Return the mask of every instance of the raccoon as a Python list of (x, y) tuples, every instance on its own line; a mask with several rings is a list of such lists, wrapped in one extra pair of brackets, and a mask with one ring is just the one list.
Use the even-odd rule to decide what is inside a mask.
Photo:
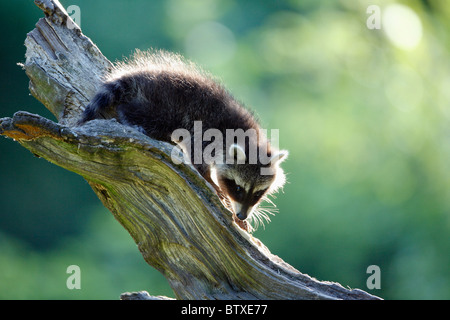
[[(287, 151), (274, 149), (264, 134), (255, 116), (239, 102), (213, 77), (179, 55), (163, 51), (148, 51), (142, 52), (137, 50), (131, 58), (116, 64), (111, 72), (106, 76), (102, 86), (85, 109), (78, 123), (80, 125), (90, 120), (114, 118), (122, 124), (134, 127), (152, 138), (173, 143), (179, 146), (196, 169), (215, 189), (225, 206), (241, 221), (247, 219), (262, 222), (261, 217), (268, 218), (267, 214), (271, 211), (257, 206), (264, 200), (271, 202), (267, 197), (285, 184), (285, 174), (279, 165), (288, 155)], [(209, 141), (197, 141), (212, 129), (224, 134), (218, 140), (223, 139), (221, 146), (212, 151), (213, 161), (194, 161), (195, 145), (200, 146), (202, 151), (206, 151)], [(246, 135), (243, 140), (236, 136), (231, 141), (226, 139), (228, 132), (252, 132), (252, 135)], [(172, 133), (181, 128), (188, 132), (193, 139), (179, 139)], [(195, 131), (196, 123), (201, 123), (201, 134)], [(261, 161), (260, 153), (265, 156), (266, 161)], [(258, 158), (253, 156), (256, 151)]]

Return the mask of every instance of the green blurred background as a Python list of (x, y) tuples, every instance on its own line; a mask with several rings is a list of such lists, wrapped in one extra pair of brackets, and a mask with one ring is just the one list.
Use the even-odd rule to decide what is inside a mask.
[[(280, 211), (265, 228), (259, 228), (255, 234), (270, 250), (301, 271), (321, 280), (335, 281), (352, 288), (357, 287), (387, 299), (450, 299), (450, 4), (445, 0), (387, 1), (245, 0), (91, 1), (63, 0), (63, 6), (77, 5), (80, 9), (82, 29), (112, 62), (127, 56), (135, 49), (161, 48), (182, 53), (219, 77), (236, 96), (259, 114), (264, 128), (280, 128), (280, 146), (291, 152), (284, 165), (289, 182), (275, 200)], [(0, 138), (0, 299), (116, 299), (125, 291), (148, 290), (151, 294), (174, 296), (164, 277), (145, 263), (132, 239), (103, 206), (83, 178), (35, 157), (12, 140)], [(15, 111), (25, 110), (54, 119), (52, 115), (28, 93), (28, 78), (16, 63), (24, 60), (24, 38), (43, 13), (29, 0), (2, 1), (0, 5), (0, 21), (2, 30), (0, 82), (1, 117), (11, 116)], [(74, 264), (81, 267), (81, 290), (68, 290), (66, 268)], [(381, 29), (370, 29), (366, 26), (368, 5), (378, 5), (381, 11)], [(381, 271), (381, 289), (369, 290), (366, 285), (369, 265), (378, 265)]]

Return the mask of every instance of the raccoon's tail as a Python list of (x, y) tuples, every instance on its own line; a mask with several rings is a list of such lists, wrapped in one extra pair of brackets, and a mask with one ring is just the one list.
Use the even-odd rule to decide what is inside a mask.
[(81, 116), (80, 120), (78, 122), (78, 126), (88, 121), (96, 119), (106, 119), (117, 118), (117, 106), (121, 104), (121, 101), (124, 97), (127, 90), (126, 85), (123, 81), (115, 80), (115, 81), (104, 83), (101, 88), (87, 106)]

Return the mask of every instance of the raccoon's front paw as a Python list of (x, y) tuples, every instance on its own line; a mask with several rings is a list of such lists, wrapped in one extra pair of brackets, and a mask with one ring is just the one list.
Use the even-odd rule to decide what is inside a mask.
[(233, 218), (235, 223), (243, 230), (247, 232), (251, 232), (251, 228), (252, 229), (250, 225), (247, 221), (243, 220), (241, 220), (234, 214), (233, 213)]

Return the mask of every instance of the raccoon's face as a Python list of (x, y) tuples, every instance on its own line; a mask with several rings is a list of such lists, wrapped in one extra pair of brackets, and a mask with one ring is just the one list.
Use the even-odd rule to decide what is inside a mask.
[(264, 197), (265, 195), (273, 193), (285, 184), (285, 176), (283, 170), (278, 166), (287, 156), (287, 151), (280, 151), (272, 156), (270, 163), (263, 168), (267, 169), (261, 173), (262, 164), (251, 164), (245, 163), (246, 158), (244, 150), (238, 145), (235, 144), (230, 147), (229, 153), (233, 153), (236, 158), (242, 160), (243, 164), (233, 163), (235, 164), (223, 164), (214, 166), (211, 171), (211, 178), (220, 188), (225, 194), (230, 202), (233, 210), (236, 215), (240, 220), (244, 220), (249, 217)]

